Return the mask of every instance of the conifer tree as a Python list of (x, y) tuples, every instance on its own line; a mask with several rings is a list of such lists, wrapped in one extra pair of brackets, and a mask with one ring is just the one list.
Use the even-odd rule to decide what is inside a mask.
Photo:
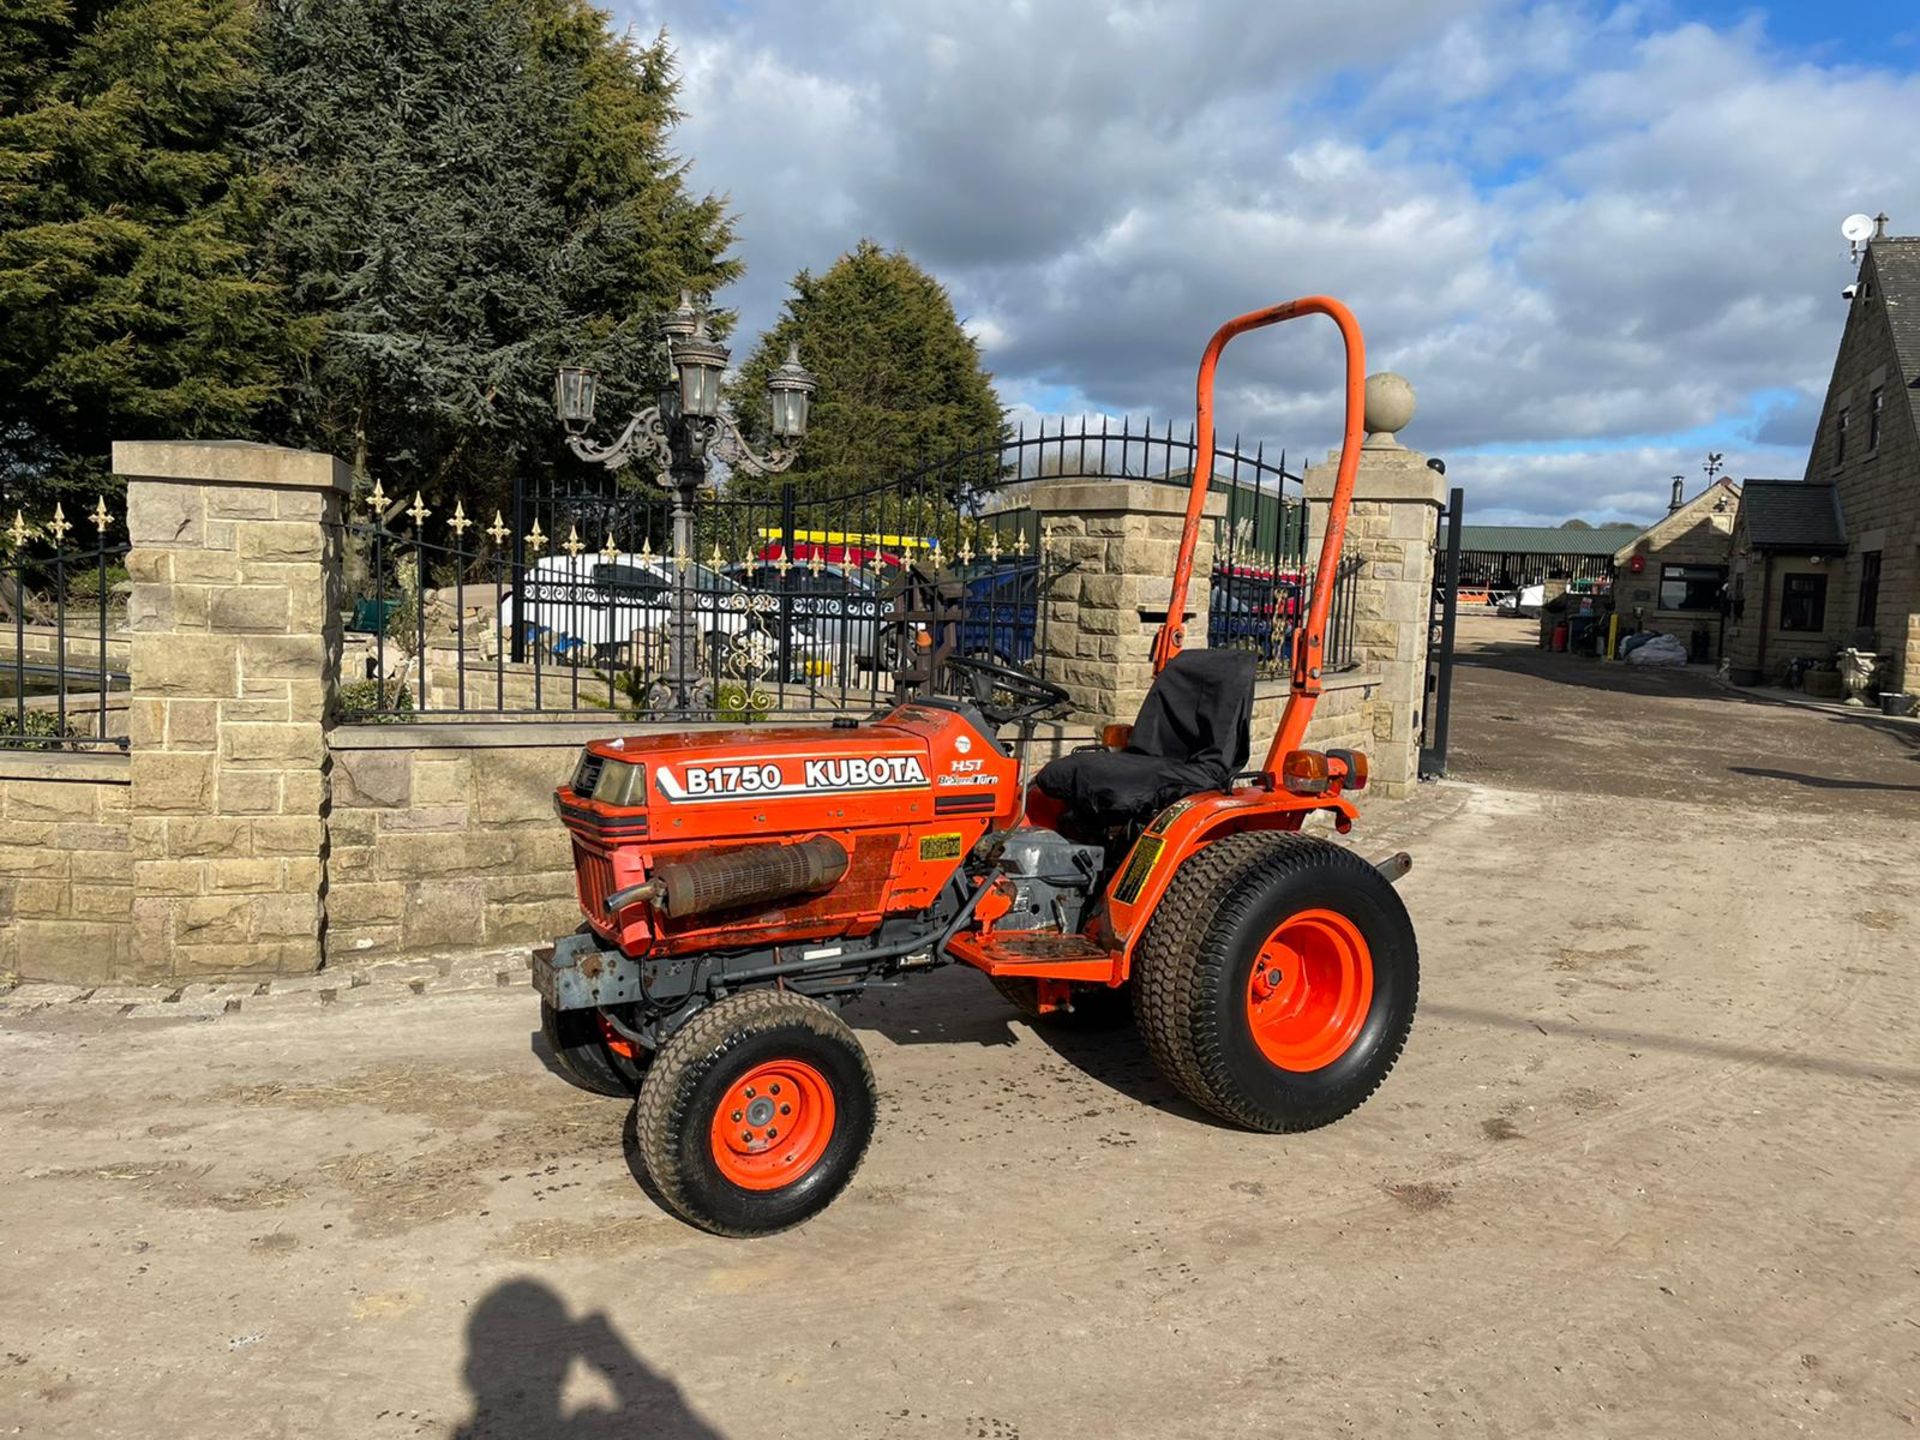
[(247, 165), (239, 127), (254, 84), (252, 7), (240, 0), (0, 0), (0, 337), (0, 479), (15, 504), (35, 506), (54, 494), (103, 486), (112, 438), (258, 435), (270, 427), (290, 360), (307, 338), (257, 251), (271, 196), (268, 181)]
[(804, 478), (808, 495), (843, 494), (880, 486), (957, 452), (993, 445), (1005, 435), (1002, 409), (974, 340), (964, 331), (942, 286), (901, 251), (885, 252), (871, 240), (864, 240), (819, 277), (803, 270), (795, 279), (781, 319), (765, 334), (742, 369), (733, 393), (738, 409), (761, 427), (766, 377), (796, 342), (802, 363), (818, 377), (806, 439), (791, 473)]
[(286, 179), (287, 199), (274, 227), (274, 250), (300, 309), (326, 316), (326, 333), (297, 384), (293, 427), (313, 446), (329, 449), (390, 490), (464, 496), (470, 508), (504, 504), (513, 481), (566, 463), (550, 408), (554, 366), (580, 360), (598, 366), (605, 412), (622, 411), (665, 378), (653, 319), (684, 287), (711, 290), (737, 274), (724, 202), (688, 195), (684, 168), (668, 151), (676, 85), (664, 36), (645, 46), (614, 38), (602, 13), (574, 0), (270, 0), (266, 33), (266, 100), (257, 138), (269, 165)]

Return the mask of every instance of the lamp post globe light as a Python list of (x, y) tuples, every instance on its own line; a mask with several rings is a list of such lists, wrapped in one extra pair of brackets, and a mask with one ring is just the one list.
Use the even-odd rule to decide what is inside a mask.
[[(619, 435), (605, 446), (590, 439), (598, 376), (590, 368), (560, 366), (555, 380), (555, 415), (566, 432), (568, 447), (578, 458), (616, 471), (636, 462), (655, 461), (655, 477), (670, 499), (675, 559), (694, 554), (694, 509), (713, 458), (751, 474), (777, 474), (792, 466), (805, 433), (811, 396), (818, 383), (798, 362), (797, 346), (790, 346), (787, 359), (769, 378), (767, 387), (774, 443), (764, 452), (752, 448), (721, 398), (721, 385), (731, 350), (708, 333), (706, 312), (683, 290), (679, 305), (659, 323), (672, 371), (672, 384), (658, 393), (654, 404), (631, 415)], [(686, 565), (677, 563), (668, 662), (676, 704), (685, 709), (690, 701), (689, 663), (697, 651), (698, 627)]]

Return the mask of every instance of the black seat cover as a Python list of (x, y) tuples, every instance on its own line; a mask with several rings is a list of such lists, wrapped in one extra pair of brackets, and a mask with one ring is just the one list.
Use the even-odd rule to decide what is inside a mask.
[(1204, 791), (1223, 790), (1248, 761), (1256, 659), (1250, 651), (1201, 649), (1180, 652), (1156, 679), (1139, 712), (1129, 744), (1122, 751), (1087, 750), (1057, 758), (1039, 770), (1033, 782), (1044, 793), (1064, 803), (1075, 828), (1089, 835), (1144, 821), (1178, 799)]

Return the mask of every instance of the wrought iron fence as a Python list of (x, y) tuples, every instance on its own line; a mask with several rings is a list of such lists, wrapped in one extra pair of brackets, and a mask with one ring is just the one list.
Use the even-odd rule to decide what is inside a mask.
[[(4, 532), (8, 550), (0, 569), (0, 749), (126, 748), (125, 699), (127, 672), (125, 541), (110, 538), (119, 523), (101, 500), (79, 523), (69, 521), (58, 503), (45, 523), (33, 525), (20, 510)], [(91, 545), (68, 539), (89, 524), (95, 529)]]
[[(358, 581), (340, 694), (345, 718), (495, 718), (616, 712), (627, 718), (742, 721), (869, 711), (889, 706), (925, 663), (903, 583), (911, 570), (944, 572), (961, 615), (954, 648), (1046, 677), (1052, 590), (1075, 563), (1026, 495), (1038, 478), (1131, 479), (1186, 488), (1193, 467), (1194, 435), (1124, 423), (1018, 431), (1002, 443), (940, 459), (910, 474), (858, 490), (833, 492), (805, 479), (723, 475), (696, 510), (691, 551), (673, 547), (670, 509), (664, 489), (631, 473), (525, 485), (512, 497), (513, 520), (468, 516), (462, 502), (389, 497), (379, 486), (358, 505), (349, 528)], [(1218, 455), (1214, 488), (1227, 498), (1215, 528), (1210, 643), (1248, 646), (1281, 670), (1304, 588), (1305, 506), (1284, 467), (1233, 447)]]

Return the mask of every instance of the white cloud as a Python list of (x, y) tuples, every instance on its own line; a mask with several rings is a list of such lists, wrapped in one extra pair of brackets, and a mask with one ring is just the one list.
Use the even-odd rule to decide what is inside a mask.
[[(749, 332), (771, 322), (794, 270), (824, 267), (862, 235), (905, 248), (947, 283), (1010, 401), (1066, 393), (1098, 412), (1187, 416), (1196, 357), (1209, 329), (1232, 313), (1306, 290), (1346, 297), (1367, 327), (1373, 366), (1403, 369), (1422, 393), (1410, 444), (1452, 455), (1477, 511), (1527, 518), (1659, 513), (1675, 469), (1692, 473), (1708, 444), (1761, 473), (1798, 474), (1795, 444), (1815, 416), (1843, 313), (1837, 290), (1849, 278), (1835, 226), (1849, 210), (1886, 210), (1920, 230), (1920, 175), (1888, 133), (1889, 117), (1920, 113), (1920, 82), (1911, 71), (1810, 63), (1772, 48), (1758, 20), (1727, 30), (1654, 21), (1640, 8), (1385, 0), (1310, 8), (1247, 0), (1202, 5), (830, 0), (812, 7), (649, 0), (632, 8), (642, 25), (670, 22), (687, 76), (680, 143), (700, 184), (732, 193), (750, 274), (736, 297)], [(1302, 452), (1323, 450), (1337, 428), (1338, 358), (1328, 328), (1244, 339), (1222, 373), (1224, 423)], [(1467, 455), (1485, 447), (1551, 447), (1537, 455)]]

